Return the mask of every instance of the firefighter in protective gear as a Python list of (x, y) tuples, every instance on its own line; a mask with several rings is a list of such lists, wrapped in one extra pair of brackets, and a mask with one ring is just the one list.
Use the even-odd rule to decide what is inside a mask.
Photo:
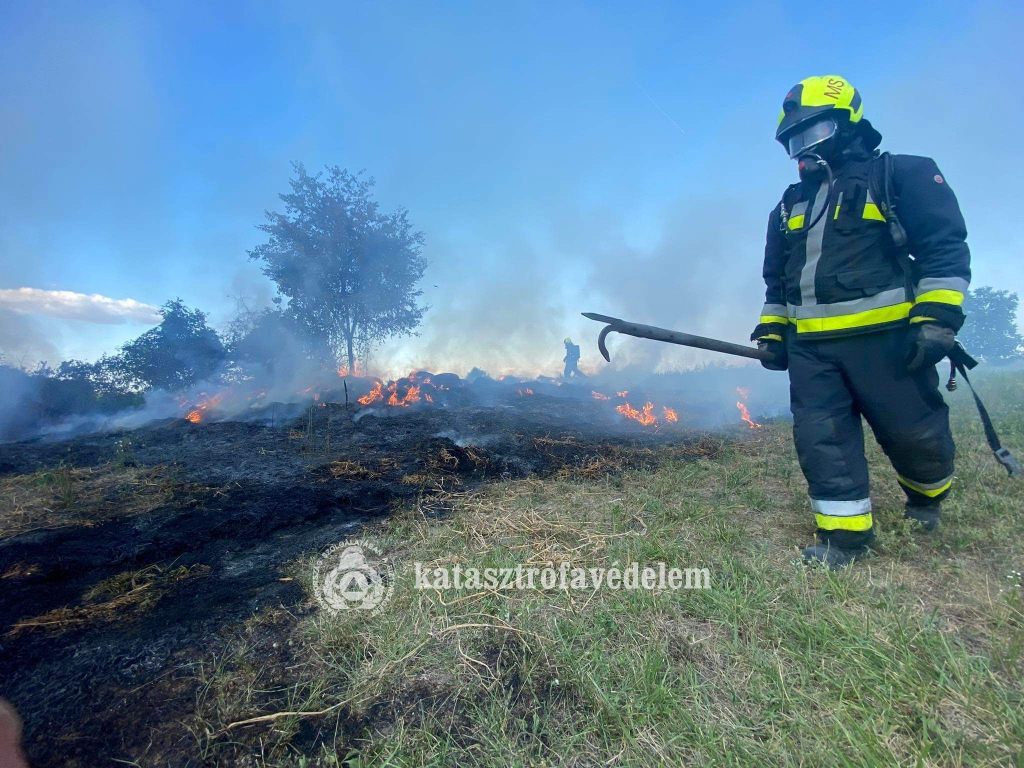
[(568, 379), (572, 375), (579, 377), (584, 376), (577, 366), (581, 354), (579, 345), (575, 345), (568, 336), (564, 341), (566, 353), (563, 359), (565, 365), (563, 374), (563, 378)]
[(964, 319), (961, 306), (971, 278), (965, 223), (952, 189), (930, 157), (879, 155), (881, 136), (865, 118), (860, 93), (842, 76), (806, 78), (786, 94), (775, 137), (798, 164), (800, 182), (789, 187), (769, 217), (763, 270), (767, 298), (752, 339), (777, 354), (765, 367), (789, 371), (796, 450), (809, 490), (819, 544), (804, 550), (804, 559), (839, 568), (865, 553), (875, 537), (861, 417), (865, 418), (893, 466), (907, 498), (906, 515), (930, 530), (938, 523), (940, 502), (949, 494), (953, 473), (954, 445), (935, 364), (949, 353)]

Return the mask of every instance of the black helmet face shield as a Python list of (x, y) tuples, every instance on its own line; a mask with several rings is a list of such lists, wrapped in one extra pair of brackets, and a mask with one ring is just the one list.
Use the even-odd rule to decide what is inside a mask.
[(787, 138), (787, 149), (790, 157), (796, 159), (818, 147), (836, 134), (837, 125), (834, 119), (829, 116), (824, 118), (802, 125)]

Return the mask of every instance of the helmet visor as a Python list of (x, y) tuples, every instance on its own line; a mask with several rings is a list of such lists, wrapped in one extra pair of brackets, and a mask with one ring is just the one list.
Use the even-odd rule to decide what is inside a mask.
[(837, 128), (835, 121), (831, 118), (826, 118), (804, 126), (792, 134), (787, 140), (788, 151), (791, 158), (795, 158), (806, 152), (813, 147), (820, 144), (835, 135)]

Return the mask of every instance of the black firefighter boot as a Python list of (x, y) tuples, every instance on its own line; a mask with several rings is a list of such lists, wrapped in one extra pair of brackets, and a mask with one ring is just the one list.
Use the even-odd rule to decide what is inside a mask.
[(806, 547), (801, 553), (804, 564), (809, 565), (821, 563), (833, 571), (838, 570), (853, 563), (868, 554), (869, 548), (865, 546), (854, 548), (839, 547), (834, 543), (822, 543)]
[(912, 520), (919, 522), (924, 532), (931, 532), (937, 527), (940, 521), (940, 515), (941, 505), (937, 503), (925, 506), (916, 506), (907, 501), (905, 509), (905, 519)]
[(819, 563), (834, 571), (841, 569), (868, 555), (875, 536), (873, 528), (863, 532), (818, 530), (816, 536), (818, 543), (802, 550), (802, 561), (808, 565)]

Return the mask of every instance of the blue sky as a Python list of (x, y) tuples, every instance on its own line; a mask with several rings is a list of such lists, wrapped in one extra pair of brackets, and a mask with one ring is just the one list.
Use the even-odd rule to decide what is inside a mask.
[[(156, 305), (176, 296), (209, 312), (216, 326), (230, 318), (236, 294), (267, 301), (273, 292), (245, 252), (261, 240), (255, 226), (287, 186), (291, 161), (368, 170), (384, 208), (404, 207), (427, 238), (426, 300), (431, 306), (420, 336), (387, 344), (372, 362), (382, 372), (411, 367), (537, 371), (557, 367), (564, 335), (589, 343), (596, 328), (577, 314), (589, 309), (743, 342), (763, 300), (760, 273), (766, 218), (796, 171), (772, 137), (779, 105), (790, 85), (811, 74), (842, 73), (862, 91), (867, 114), (891, 151), (934, 156), (959, 197), (969, 226), (976, 284), (1024, 291), (1020, 226), (1022, 155), (1017, 134), (1024, 121), (1019, 82), (1024, 13), (1019, 4), (999, 3), (720, 4), (530, 3), (120, 4), (11, 3), (0, 36), (0, 289), (36, 289), (0, 311), (0, 350), (17, 360), (93, 358), (147, 329), (148, 313), (90, 301), (72, 313), (43, 291), (67, 291)], [(670, 369), (695, 360), (687, 351), (631, 345), (632, 360)]]

